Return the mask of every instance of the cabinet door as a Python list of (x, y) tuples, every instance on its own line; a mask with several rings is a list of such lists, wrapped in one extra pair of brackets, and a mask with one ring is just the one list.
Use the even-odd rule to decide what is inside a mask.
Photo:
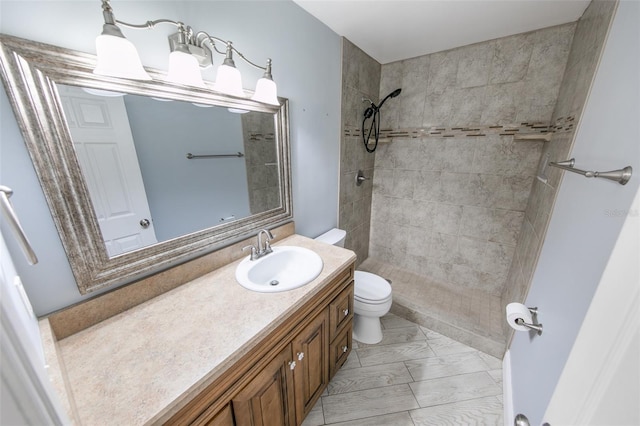
[(333, 340), (340, 331), (340, 329), (352, 319), (354, 314), (353, 312), (354, 294), (354, 284), (351, 284), (341, 292), (329, 305), (330, 325), (330, 339)]
[(326, 308), (293, 339), (292, 344), (294, 359), (297, 363), (294, 373), (296, 412), (299, 425), (312, 408), (328, 384), (329, 378), (328, 369), (329, 365), (328, 354), (329, 345), (328, 320), (328, 311)]
[(296, 425), (293, 380), (293, 370), (296, 366), (291, 357), (291, 346), (287, 345), (244, 389), (232, 399), (236, 425), (241, 426), (291, 426)]
[(340, 333), (330, 344), (330, 354), (329, 358), (330, 364), (330, 381), (340, 368), (346, 361), (352, 349), (352, 322), (349, 322), (345, 328)]

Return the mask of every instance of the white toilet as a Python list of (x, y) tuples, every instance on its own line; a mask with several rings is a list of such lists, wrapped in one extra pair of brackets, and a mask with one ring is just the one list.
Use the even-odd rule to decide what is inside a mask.
[[(354, 308), (354, 324), (353, 337), (358, 341), (367, 344), (372, 344), (379, 343), (382, 339), (382, 331), (380, 322), (380, 318), (389, 312), (392, 304), (392, 290), (390, 284), (384, 279), (377, 275), (367, 272), (359, 271), (355, 271)], [(344, 247), (346, 231), (335, 228), (317, 237), (315, 240), (338, 246)]]

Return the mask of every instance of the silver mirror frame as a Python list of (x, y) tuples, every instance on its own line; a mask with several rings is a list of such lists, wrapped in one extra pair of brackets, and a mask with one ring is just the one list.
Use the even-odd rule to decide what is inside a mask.
[[(164, 83), (164, 73), (151, 69), (147, 69), (153, 81), (136, 81), (93, 75), (96, 60), (94, 55), (0, 34), (0, 64), (3, 81), (33, 163), (81, 294), (85, 294), (111, 285), (127, 283), (223, 247), (250, 236), (260, 229), (278, 226), (292, 220), (291, 182), (288, 107), (288, 99), (280, 98), (280, 106), (273, 106), (246, 99), (223, 95), (209, 90)], [(109, 258), (79, 165), (57, 92), (56, 83), (235, 108), (271, 113), (275, 114), (275, 125), (278, 155), (281, 207), (274, 209)]]

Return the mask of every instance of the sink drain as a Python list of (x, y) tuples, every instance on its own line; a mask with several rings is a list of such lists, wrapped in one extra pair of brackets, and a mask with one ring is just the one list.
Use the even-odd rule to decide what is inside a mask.
[(270, 283), (271, 286), (275, 286), (279, 284), (279, 281), (277, 280), (272, 280)]

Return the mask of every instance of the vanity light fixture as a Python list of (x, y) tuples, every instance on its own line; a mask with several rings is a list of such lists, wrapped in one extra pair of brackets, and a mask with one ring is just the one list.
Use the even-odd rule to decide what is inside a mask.
[[(103, 33), (96, 38), (97, 65), (93, 73), (109, 76), (141, 80), (150, 80), (151, 78), (144, 69), (135, 46), (125, 38), (118, 25), (135, 29), (152, 29), (159, 24), (169, 24), (177, 27), (178, 33), (169, 37), (171, 52), (169, 56), (169, 69), (166, 79), (170, 83), (206, 88), (199, 69), (213, 65), (214, 52), (226, 57), (218, 68), (213, 90), (237, 97), (246, 97), (242, 84), (241, 72), (236, 68), (233, 58), (234, 52), (251, 66), (264, 71), (263, 77), (258, 80), (252, 100), (273, 105), (279, 105), (276, 86), (271, 74), (271, 59), (268, 59), (265, 67), (256, 64), (248, 59), (233, 46), (232, 42), (226, 41), (202, 31), (194, 32), (192, 28), (180, 22), (167, 19), (160, 19), (140, 24), (131, 24), (115, 19), (109, 0), (102, 0), (102, 5), (104, 20)], [(218, 49), (219, 45), (226, 45), (225, 52)]]

